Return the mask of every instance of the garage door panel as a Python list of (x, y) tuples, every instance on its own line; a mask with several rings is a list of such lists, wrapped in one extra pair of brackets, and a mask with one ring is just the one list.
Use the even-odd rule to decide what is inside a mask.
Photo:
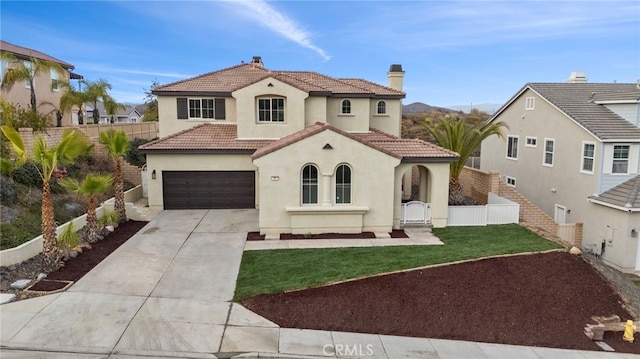
[(220, 209), (243, 208), (255, 208), (255, 173), (251, 171), (163, 171), (163, 185), (164, 205), (165, 209)]

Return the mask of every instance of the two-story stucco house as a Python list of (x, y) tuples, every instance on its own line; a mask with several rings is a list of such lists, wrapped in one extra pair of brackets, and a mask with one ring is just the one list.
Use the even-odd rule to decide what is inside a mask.
[(424, 141), (400, 138), (402, 100), (405, 96), (402, 87), (404, 73), (400, 65), (392, 65), (388, 73), (389, 87), (358, 79), (338, 79), (314, 72), (267, 70), (258, 56), (250, 62), (157, 87), (153, 91), (158, 97), (160, 139), (139, 147), (147, 156), (149, 205), (156, 208), (173, 209), (206, 208), (258, 208), (260, 232), (274, 238), (281, 233), (315, 233), (330, 232), (353, 233), (365, 231), (385, 233), (399, 227), (404, 175), (410, 176), (412, 165), (421, 168), (421, 200), (431, 203), (431, 220), (435, 227), (446, 226), (449, 164), (458, 158), (457, 154)]
[[(24, 61), (28, 67), (31, 58), (56, 62), (64, 69), (64, 73), (59, 73), (54, 70), (38, 74), (34, 79), (34, 84), (38, 108), (38, 112), (45, 114), (52, 114), (58, 107), (63, 91), (56, 84), (55, 80), (68, 82), (72, 79), (81, 79), (81, 76), (73, 73), (74, 66), (70, 64), (36, 50), (16, 45), (0, 40), (0, 51), (11, 53), (16, 59)], [(30, 84), (27, 82), (14, 84), (10, 89), (2, 89), (2, 96), (7, 102), (15, 104), (25, 109), (30, 108)], [(68, 126), (72, 124), (72, 112), (63, 114), (62, 120), (60, 125), (64, 126)], [(0, 59), (0, 81), (4, 76), (9, 64), (4, 60)], [(56, 116), (52, 115), (52, 125), (57, 125), (56, 121)]]
[[(506, 131), (507, 139), (489, 138), (482, 143), (481, 170), (500, 170), (502, 179), (555, 219), (557, 223), (584, 222), (582, 246), (588, 246), (599, 254), (610, 264), (625, 271), (640, 270), (640, 250), (636, 233), (640, 227), (640, 219), (635, 213), (638, 209), (632, 198), (634, 185), (618, 187), (627, 181), (636, 179), (640, 170), (640, 89), (637, 84), (609, 83), (588, 83), (583, 73), (574, 73), (566, 83), (528, 83), (509, 100), (489, 121), (505, 121), (510, 127)], [(629, 201), (631, 207), (624, 207)]]

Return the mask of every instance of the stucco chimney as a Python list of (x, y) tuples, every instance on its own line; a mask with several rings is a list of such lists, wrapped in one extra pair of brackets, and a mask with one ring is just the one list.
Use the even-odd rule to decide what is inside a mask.
[(586, 83), (588, 79), (586, 77), (584, 72), (571, 72), (569, 79), (568, 78), (567, 83)]
[(253, 56), (252, 61), (251, 63), (255, 66), (260, 67), (262, 68), (264, 65), (260, 56)]
[(402, 64), (392, 64), (388, 73), (387, 72), (388, 78), (388, 87), (399, 91), (403, 91), (403, 80), (405, 72), (402, 69)]

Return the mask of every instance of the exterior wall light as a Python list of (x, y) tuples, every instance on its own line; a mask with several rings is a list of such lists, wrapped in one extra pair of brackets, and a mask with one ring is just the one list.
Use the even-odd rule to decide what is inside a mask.
[(156, 170), (153, 170), (151, 176), (154, 181), (156, 178)]

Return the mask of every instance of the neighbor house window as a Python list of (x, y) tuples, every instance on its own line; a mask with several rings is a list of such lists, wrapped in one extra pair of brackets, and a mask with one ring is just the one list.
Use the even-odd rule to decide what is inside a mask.
[(386, 114), (386, 102), (384, 101), (379, 101), (377, 104), (377, 114)]
[(525, 101), (526, 101), (525, 108), (525, 110), (534, 110), (535, 98), (533, 97), (527, 97)]
[(58, 71), (54, 69), (50, 69), (51, 83), (51, 87), (52, 91), (59, 91), (59, 82), (58, 84), (59, 79), (59, 75)]
[(516, 187), (516, 179), (515, 177), (507, 176), (505, 177), (506, 181), (506, 184), (511, 187)]
[(344, 114), (350, 114), (351, 112), (351, 101), (349, 100), (343, 100), (341, 104), (341, 113)]
[[(32, 63), (29, 61), (24, 61), (25, 68), (31, 73), (32, 71)], [(29, 80), (25, 80), (25, 88), (31, 89), (31, 82), (30, 84)], [(34, 85), (35, 87), (35, 78), (33, 78)]]
[(543, 164), (547, 166), (553, 166), (555, 141), (554, 139), (545, 139), (545, 143), (544, 154)]
[(351, 168), (347, 165), (340, 165), (336, 170), (336, 204), (346, 204), (351, 203)]
[(527, 136), (525, 146), (528, 147), (537, 147), (537, 138), (535, 137)]
[(302, 175), (302, 204), (318, 204), (318, 169), (313, 165), (307, 165), (303, 168)]
[(507, 141), (507, 153), (506, 157), (510, 159), (517, 159), (518, 157), (518, 137), (509, 135)]
[(582, 155), (582, 159), (581, 170), (588, 173), (593, 173), (594, 168), (595, 150), (595, 143), (583, 143)]
[(612, 173), (628, 173), (629, 155), (630, 145), (615, 145), (613, 153), (613, 160)]
[(258, 122), (284, 122), (285, 117), (285, 113), (284, 98), (258, 98)]

